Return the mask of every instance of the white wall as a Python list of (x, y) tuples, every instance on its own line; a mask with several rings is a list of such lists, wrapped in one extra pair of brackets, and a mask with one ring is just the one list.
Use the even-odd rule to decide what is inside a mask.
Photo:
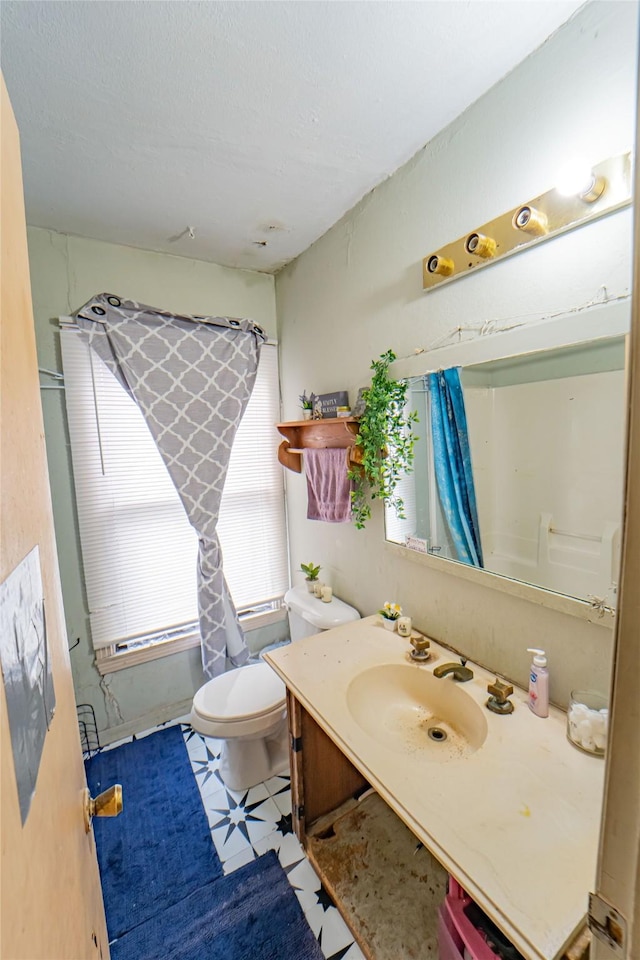
[[(610, 525), (621, 525), (624, 460), (624, 371), (612, 371), (497, 387), (466, 387), (465, 400), (485, 568), (583, 599), (593, 594), (615, 603), (610, 584), (617, 579), (618, 564), (611, 570), (611, 549), (589, 537), (603, 537)], [(551, 515), (552, 529), (564, 531), (574, 536), (551, 534), (540, 545), (540, 514)]]
[[(634, 141), (637, 14), (635, 3), (595, 2), (580, 11), (567, 25), (363, 201), (276, 278), (276, 289), (286, 417), (297, 417), (296, 398), (303, 388), (320, 392), (348, 388), (352, 395), (369, 380), (369, 362), (390, 347), (402, 358), (418, 346), (429, 347), (460, 324), (495, 319), (548, 315), (574, 308), (597, 296), (604, 285), (610, 295), (629, 293), (631, 212), (626, 209), (425, 295), (421, 285), (421, 257), (473, 228), (550, 188), (566, 157), (582, 152), (594, 162), (630, 149)], [(572, 686), (606, 686), (612, 646), (611, 629), (549, 610), (398, 558), (383, 542), (383, 515), (378, 505), (366, 530), (307, 521), (305, 477), (287, 476), (293, 568), (310, 559), (323, 564), (323, 575), (340, 595), (368, 614), (388, 599), (398, 600), (423, 630), (520, 683), (526, 684), (529, 657), (525, 647), (544, 644), (550, 656), (552, 699), (564, 704)]]
[[(71, 313), (98, 292), (110, 292), (154, 306), (185, 313), (230, 315), (255, 319), (272, 337), (276, 335), (274, 277), (197, 261), (64, 235), (32, 227), (28, 232), (31, 279), (39, 364), (48, 369), (61, 369), (57, 316)], [(63, 391), (49, 390), (42, 392), (49, 469), (67, 629), (70, 646), (81, 638), (71, 655), (77, 701), (94, 705), (100, 730), (128, 723), (130, 731), (147, 727), (159, 719), (176, 716), (176, 704), (181, 710), (203, 680), (198, 648), (111, 674), (100, 688), (100, 677), (94, 666), (82, 572)], [(279, 624), (262, 634), (262, 644), (276, 638), (285, 628)]]

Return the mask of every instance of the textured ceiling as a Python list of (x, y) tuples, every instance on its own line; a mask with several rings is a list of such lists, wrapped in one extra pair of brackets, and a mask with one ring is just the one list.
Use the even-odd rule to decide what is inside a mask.
[(580, 6), (582, 2), (486, 2), (482, 0), (438, 2), (236, 2), (59, 0), (10, 2), (1, 3), (2, 67), (21, 133), (28, 223), (64, 232), (251, 269), (274, 271), (306, 249), (349, 209), (540, 44)]

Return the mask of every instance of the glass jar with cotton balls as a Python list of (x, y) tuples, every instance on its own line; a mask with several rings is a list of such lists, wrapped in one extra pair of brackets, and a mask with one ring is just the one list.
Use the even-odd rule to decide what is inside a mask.
[(567, 714), (567, 737), (572, 744), (584, 752), (597, 756), (604, 756), (606, 747), (608, 728), (608, 704), (606, 698), (598, 692), (576, 690), (571, 692), (569, 707)]

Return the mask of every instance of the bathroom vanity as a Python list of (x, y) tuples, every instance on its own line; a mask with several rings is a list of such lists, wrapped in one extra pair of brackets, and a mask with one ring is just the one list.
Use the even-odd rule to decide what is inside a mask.
[(514, 689), (514, 713), (502, 717), (486, 710), (487, 687), (496, 677), (473, 663), (474, 679), (461, 684), (448, 676), (436, 680), (432, 668), (459, 658), (433, 641), (428, 663), (411, 662), (408, 641), (383, 629), (377, 617), (370, 617), (267, 653), (266, 658), (287, 686), (291, 750), (293, 822), (296, 833), (366, 956), (374, 960), (437, 957), (436, 934), (438, 907), (445, 895), (447, 874), (451, 874), (528, 960), (560, 960), (585, 924), (589, 892), (594, 884), (604, 769), (603, 761), (577, 751), (565, 738), (566, 714), (552, 707), (548, 719), (536, 718), (528, 709), (524, 690)]

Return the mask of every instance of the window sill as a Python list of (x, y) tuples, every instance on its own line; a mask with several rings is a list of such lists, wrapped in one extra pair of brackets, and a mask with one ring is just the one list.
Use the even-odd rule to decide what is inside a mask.
[[(200, 645), (200, 636), (196, 633), (133, 650), (116, 652), (113, 646), (103, 648), (96, 651), (95, 664), (99, 674), (103, 676), (168, 656), (180, 653)], [(287, 612), (284, 606), (276, 610), (272, 610), (242, 617), (241, 622), (245, 633), (262, 628), (285, 619)]]

